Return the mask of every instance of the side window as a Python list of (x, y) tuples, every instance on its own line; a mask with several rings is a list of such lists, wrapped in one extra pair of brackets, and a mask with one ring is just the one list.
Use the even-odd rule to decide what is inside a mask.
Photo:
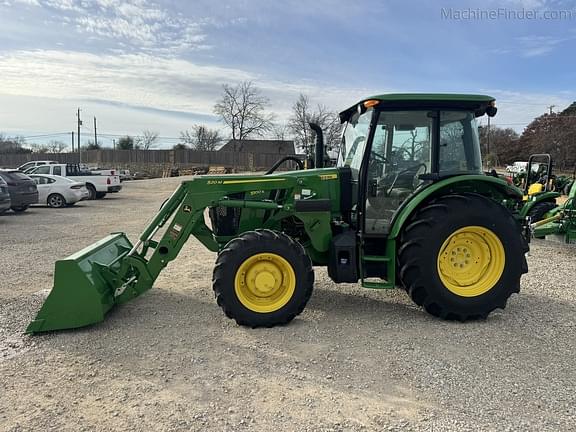
[(60, 175), (58, 176), (62, 175), (61, 172), (61, 167), (59, 166), (54, 166), (53, 169), (53, 174), (56, 175)]
[(479, 151), (479, 144), (476, 124), (474, 115), (470, 113), (458, 111), (453, 112), (447, 111), (441, 111), (440, 126), (439, 167), (440, 173), (477, 172), (481, 172), (481, 161)]
[(46, 178), (47, 184), (51, 184), (56, 182), (56, 180), (51, 178)]
[(42, 178), (36, 177), (32, 177), (32, 180), (36, 183), (34, 184), (39, 185), (40, 183), (40, 179)]
[(38, 166), (34, 172), (36, 174), (50, 174), (50, 167), (48, 166), (40, 166), (39, 168)]

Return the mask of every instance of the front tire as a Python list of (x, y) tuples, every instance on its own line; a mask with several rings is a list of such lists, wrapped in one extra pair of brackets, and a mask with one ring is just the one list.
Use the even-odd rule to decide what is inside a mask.
[(101, 199), (105, 197), (107, 193), (105, 192), (96, 192), (96, 199)]
[(229, 318), (233, 319), (240, 325), (252, 327), (271, 327), (288, 323), (303, 311), (312, 293), (314, 278), (312, 264), (303, 247), (285, 234), (268, 230), (257, 230), (244, 233), (228, 243), (218, 256), (213, 275), (213, 287), (218, 304)]
[(11, 210), (17, 213), (21, 213), (27, 210), (29, 206), (27, 205), (23, 206), (15, 207), (11, 207)]
[(519, 291), (521, 274), (527, 270), (524, 254), (527, 250), (519, 225), (507, 209), (484, 197), (473, 194), (443, 196), (425, 205), (412, 216), (402, 233), (399, 254), (400, 279), (413, 301), (432, 315), (445, 319), (463, 321), (486, 318), (496, 308), (504, 309), (508, 299), (512, 294)]

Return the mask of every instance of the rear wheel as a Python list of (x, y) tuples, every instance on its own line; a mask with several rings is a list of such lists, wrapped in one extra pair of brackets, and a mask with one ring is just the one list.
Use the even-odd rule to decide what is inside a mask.
[(26, 205), (26, 206), (11, 207), (11, 210), (17, 213), (19, 213), (23, 212), (27, 210), (29, 206)]
[(270, 327), (288, 323), (302, 312), (312, 293), (314, 278), (311, 262), (304, 249), (300, 244), (284, 234), (268, 230), (258, 230), (245, 233), (229, 242), (218, 256), (213, 275), (213, 287), (218, 304), (229, 318), (234, 319), (238, 324), (251, 327)]
[(478, 195), (448, 195), (437, 199), (422, 207), (410, 220), (402, 234), (399, 252), (400, 279), (413, 301), (431, 314), (445, 319), (462, 321), (485, 318), (496, 308), (504, 309), (511, 294), (519, 291), (521, 274), (527, 270), (524, 255), (527, 249), (518, 224), (508, 210), (488, 199)]
[(66, 206), (66, 201), (64, 197), (62, 195), (58, 194), (50, 194), (52, 195), (48, 196), (47, 201), (48, 206), (52, 207), (53, 208), (61, 208)]
[(87, 199), (90, 200), (95, 200), (97, 196), (97, 193), (95, 187), (91, 184), (86, 184), (86, 188), (87, 188), (89, 194)]
[(553, 209), (558, 206), (555, 202), (547, 201), (539, 202), (534, 205), (527, 214), (531, 219), (531, 222), (537, 222), (544, 219), (545, 214)]

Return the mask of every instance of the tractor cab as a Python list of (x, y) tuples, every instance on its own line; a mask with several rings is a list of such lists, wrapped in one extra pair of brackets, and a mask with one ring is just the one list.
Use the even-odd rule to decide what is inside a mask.
[(494, 98), (471, 95), (391, 94), (371, 98), (363, 101), (340, 114), (341, 121), (346, 123), (337, 166), (350, 168), (356, 197), (358, 214), (364, 214), (363, 231), (366, 235), (387, 235), (395, 214), (405, 201), (420, 188), (446, 177), (469, 174), (483, 174), (476, 117), (486, 114), (495, 115)]

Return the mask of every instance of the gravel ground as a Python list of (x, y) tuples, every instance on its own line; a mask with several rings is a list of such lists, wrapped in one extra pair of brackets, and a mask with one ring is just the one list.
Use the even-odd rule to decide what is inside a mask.
[(529, 261), (531, 272), (523, 277), (521, 294), (513, 296), (505, 311), (498, 311), (482, 322), (460, 324), (440, 321), (415, 308), (403, 291), (374, 292), (350, 284), (334, 285), (323, 270), (317, 270), (315, 291), (304, 313), (288, 326), (270, 329), (246, 330), (225, 317), (214, 301), (211, 288), (211, 273), (215, 256), (191, 239), (177, 260), (168, 266), (149, 293), (111, 312), (105, 322), (85, 329), (29, 337), (22, 334), (52, 285), (54, 262), (114, 231), (125, 231), (134, 240), (180, 179), (159, 179), (126, 183), (123, 191), (96, 202), (84, 202), (66, 209), (31, 208), (26, 214), (0, 216), (0, 431), (46, 430), (233, 431), (387, 431), (504, 430), (573, 431), (576, 418), (576, 313), (575, 295), (576, 248), (534, 240)]

